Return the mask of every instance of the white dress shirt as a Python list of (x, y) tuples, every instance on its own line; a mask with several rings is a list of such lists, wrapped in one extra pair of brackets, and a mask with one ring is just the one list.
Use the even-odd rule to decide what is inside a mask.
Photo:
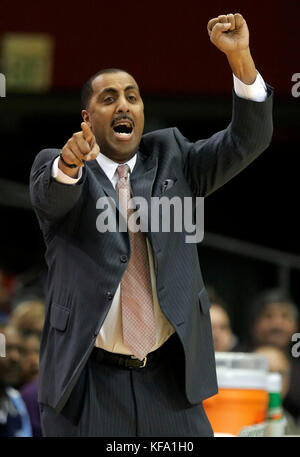
[[(95, 345), (108, 351), (123, 354), (132, 355), (123, 343), (122, 336), (121, 301), (120, 300), (120, 283), (113, 298), (112, 304), (96, 339)], [(155, 350), (165, 342), (174, 331), (174, 329), (162, 312), (158, 301), (156, 287), (156, 280), (154, 264), (154, 260), (152, 248), (146, 237), (148, 251), (153, 298), (154, 310), (156, 325), (156, 342), (151, 351)], [(258, 72), (257, 77), (254, 83), (250, 85), (245, 84), (233, 75), (235, 93), (242, 98), (250, 99), (257, 102), (265, 101), (267, 94), (266, 86), (263, 79)], [(118, 179), (117, 168), (119, 164), (113, 161), (100, 152), (96, 159), (99, 165), (102, 169), (115, 189)], [(80, 167), (77, 178), (72, 178), (63, 173), (58, 166), (59, 156), (54, 161), (52, 168), (52, 177), (61, 183), (73, 185), (77, 183), (83, 173)], [(127, 162), (131, 174), (133, 170), (136, 162), (136, 155)]]

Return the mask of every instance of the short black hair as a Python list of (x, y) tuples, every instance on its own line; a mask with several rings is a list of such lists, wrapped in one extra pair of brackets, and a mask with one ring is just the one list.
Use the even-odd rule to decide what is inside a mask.
[(253, 300), (250, 306), (251, 319), (250, 320), (252, 324), (258, 320), (269, 305), (275, 303), (283, 305), (288, 305), (290, 309), (292, 316), (295, 321), (298, 321), (299, 317), (299, 312), (297, 306), (295, 302), (291, 296), (285, 289), (275, 288), (261, 291)]
[(86, 109), (92, 96), (93, 92), (92, 84), (94, 80), (95, 79), (102, 74), (115, 73), (121, 72), (129, 74), (126, 70), (118, 68), (106, 68), (99, 71), (89, 78), (82, 87), (81, 92), (81, 105), (82, 109)]
[(229, 318), (230, 312), (229, 314), (229, 309), (227, 304), (224, 300), (222, 296), (220, 296), (216, 289), (212, 285), (208, 285), (207, 284), (206, 289), (209, 299), (211, 305), (215, 305), (218, 306), (224, 310), (228, 315)]
[(207, 285), (206, 288), (207, 293), (211, 304), (217, 304), (221, 303), (221, 305), (223, 305), (223, 301), (219, 295), (218, 294), (216, 290), (213, 286), (209, 285)]

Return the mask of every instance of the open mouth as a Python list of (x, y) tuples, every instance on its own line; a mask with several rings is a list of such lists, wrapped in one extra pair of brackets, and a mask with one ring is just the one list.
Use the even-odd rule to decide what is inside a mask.
[(129, 121), (120, 121), (113, 126), (113, 129), (116, 135), (126, 138), (126, 137), (130, 137), (133, 131), (133, 126), (131, 122)]

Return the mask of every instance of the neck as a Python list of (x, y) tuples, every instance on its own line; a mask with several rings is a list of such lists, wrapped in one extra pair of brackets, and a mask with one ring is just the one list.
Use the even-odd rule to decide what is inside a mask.
[(138, 151), (134, 151), (130, 153), (125, 157), (124, 156), (120, 157), (118, 157), (115, 155), (105, 153), (107, 152), (101, 151), (100, 152), (109, 159), (116, 163), (121, 164), (122, 164), (127, 162), (134, 157), (137, 152)]

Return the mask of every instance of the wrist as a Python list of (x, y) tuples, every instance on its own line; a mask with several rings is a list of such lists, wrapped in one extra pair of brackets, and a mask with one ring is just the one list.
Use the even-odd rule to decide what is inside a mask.
[(251, 55), (249, 47), (247, 48), (229, 53), (226, 54), (229, 64), (235, 76), (244, 83), (249, 85), (254, 83), (256, 79), (257, 73), (255, 65)]
[(72, 178), (77, 178), (78, 176), (79, 168), (81, 167), (70, 167), (66, 165), (65, 164), (60, 156), (58, 163), (58, 167), (63, 173)]

